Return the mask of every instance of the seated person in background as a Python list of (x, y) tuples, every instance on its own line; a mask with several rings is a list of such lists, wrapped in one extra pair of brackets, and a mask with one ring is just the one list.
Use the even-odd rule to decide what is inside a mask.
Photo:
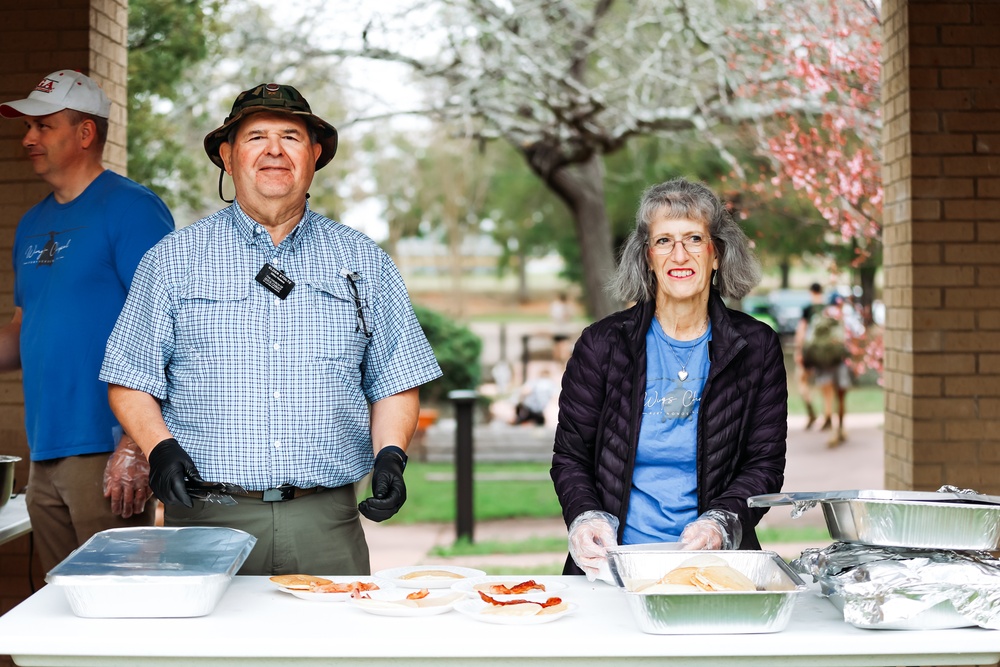
[(516, 407), (515, 425), (533, 421), (538, 425), (544, 425), (545, 421), (544, 410), (556, 392), (556, 385), (551, 376), (551, 371), (545, 368), (538, 377), (526, 383), (522, 389), (520, 399)]

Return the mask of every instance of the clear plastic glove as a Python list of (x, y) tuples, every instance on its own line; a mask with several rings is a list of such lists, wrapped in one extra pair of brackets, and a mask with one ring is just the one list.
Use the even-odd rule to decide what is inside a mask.
[(687, 525), (682, 532), (680, 539), (683, 550), (729, 550), (738, 548), (742, 540), (742, 526), (736, 514), (723, 510), (709, 510), (701, 515), (693, 522)]
[(586, 511), (577, 516), (570, 525), (568, 533), (569, 552), (574, 561), (583, 571), (589, 581), (601, 580), (611, 584), (615, 583), (611, 574), (607, 556), (607, 548), (617, 545), (617, 534), (619, 523), (617, 518), (605, 512), (597, 511)]
[(149, 464), (145, 456), (136, 443), (124, 433), (115, 450), (109, 458), (103, 476), (103, 495), (111, 500), (111, 510), (114, 515), (126, 518), (143, 513), (146, 503), (153, 493), (149, 486)]

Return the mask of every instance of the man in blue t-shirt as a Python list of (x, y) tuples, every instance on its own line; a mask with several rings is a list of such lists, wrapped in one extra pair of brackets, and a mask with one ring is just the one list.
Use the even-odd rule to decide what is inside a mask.
[(31, 460), (26, 501), (42, 567), (47, 572), (95, 533), (109, 528), (153, 524), (155, 508), (148, 485), (148, 464), (138, 446), (122, 431), (108, 404), (107, 385), (98, 378), (106, 341), (125, 301), (135, 268), (147, 250), (174, 228), (168, 207), (150, 190), (103, 167), (102, 156), (109, 126), (110, 100), (93, 80), (77, 71), (61, 70), (46, 76), (26, 98), (0, 105), (0, 116), (23, 119), (27, 130), (22, 143), (35, 171), (53, 191), (24, 215), (16, 230), (12, 254), (15, 277), (13, 318), (0, 331), (0, 371), (22, 369), (26, 428)]

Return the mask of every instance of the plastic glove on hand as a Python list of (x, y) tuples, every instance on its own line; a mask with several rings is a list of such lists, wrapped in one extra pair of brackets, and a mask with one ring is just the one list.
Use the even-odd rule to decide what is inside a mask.
[(617, 546), (617, 519), (609, 514), (602, 512), (586, 512), (575, 518), (570, 527), (568, 538), (570, 555), (586, 576), (589, 582), (599, 579), (608, 583), (614, 583), (607, 560), (607, 547)]
[(111, 499), (111, 510), (113, 514), (127, 519), (144, 511), (146, 503), (152, 493), (149, 484), (150, 466), (145, 456), (133, 440), (127, 435), (123, 435), (116, 449), (110, 456), (104, 472), (103, 481), (103, 492), (105, 497)]
[(724, 548), (724, 535), (722, 526), (715, 520), (708, 518), (702, 518), (687, 525), (682, 532), (680, 539), (683, 550), (719, 550)]
[(406, 499), (406, 491), (403, 475), (407, 459), (405, 452), (397, 446), (391, 445), (381, 448), (376, 457), (372, 474), (372, 496), (359, 504), (358, 509), (365, 517), (373, 521), (380, 522), (389, 518), (399, 511)]
[(183, 505), (189, 508), (193, 506), (193, 501), (187, 492), (185, 483), (188, 478), (197, 481), (203, 481), (191, 458), (174, 438), (168, 438), (157, 444), (149, 454), (150, 476), (149, 484), (157, 498), (166, 505)]

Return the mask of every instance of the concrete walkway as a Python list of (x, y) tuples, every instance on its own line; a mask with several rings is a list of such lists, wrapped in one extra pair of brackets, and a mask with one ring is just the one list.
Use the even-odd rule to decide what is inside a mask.
[[(805, 416), (789, 417), (787, 462), (784, 491), (817, 491), (884, 488), (882, 413), (847, 415), (848, 440), (837, 448), (829, 449), (826, 444), (828, 433), (815, 430), (805, 431)], [(378, 524), (362, 519), (370, 547), (372, 572), (391, 567), (446, 562), (471, 567), (486, 567), (493, 572), (558, 571), (566, 553), (475, 556), (447, 559), (429, 556), (429, 551), (437, 545), (450, 546), (455, 542), (454, 524), (399, 525), (390, 521)], [(475, 523), (474, 535), (475, 542), (491, 541), (514, 542), (535, 536), (566, 538), (566, 529), (561, 519), (523, 519)], [(797, 519), (791, 518), (791, 507), (773, 507), (761, 523), (761, 527), (808, 526), (825, 527), (822, 511), (816, 507)], [(804, 548), (827, 546), (830, 540), (805, 544), (763, 544), (764, 548), (773, 550), (787, 558), (798, 556)], [(420, 502), (415, 497), (407, 502)]]

